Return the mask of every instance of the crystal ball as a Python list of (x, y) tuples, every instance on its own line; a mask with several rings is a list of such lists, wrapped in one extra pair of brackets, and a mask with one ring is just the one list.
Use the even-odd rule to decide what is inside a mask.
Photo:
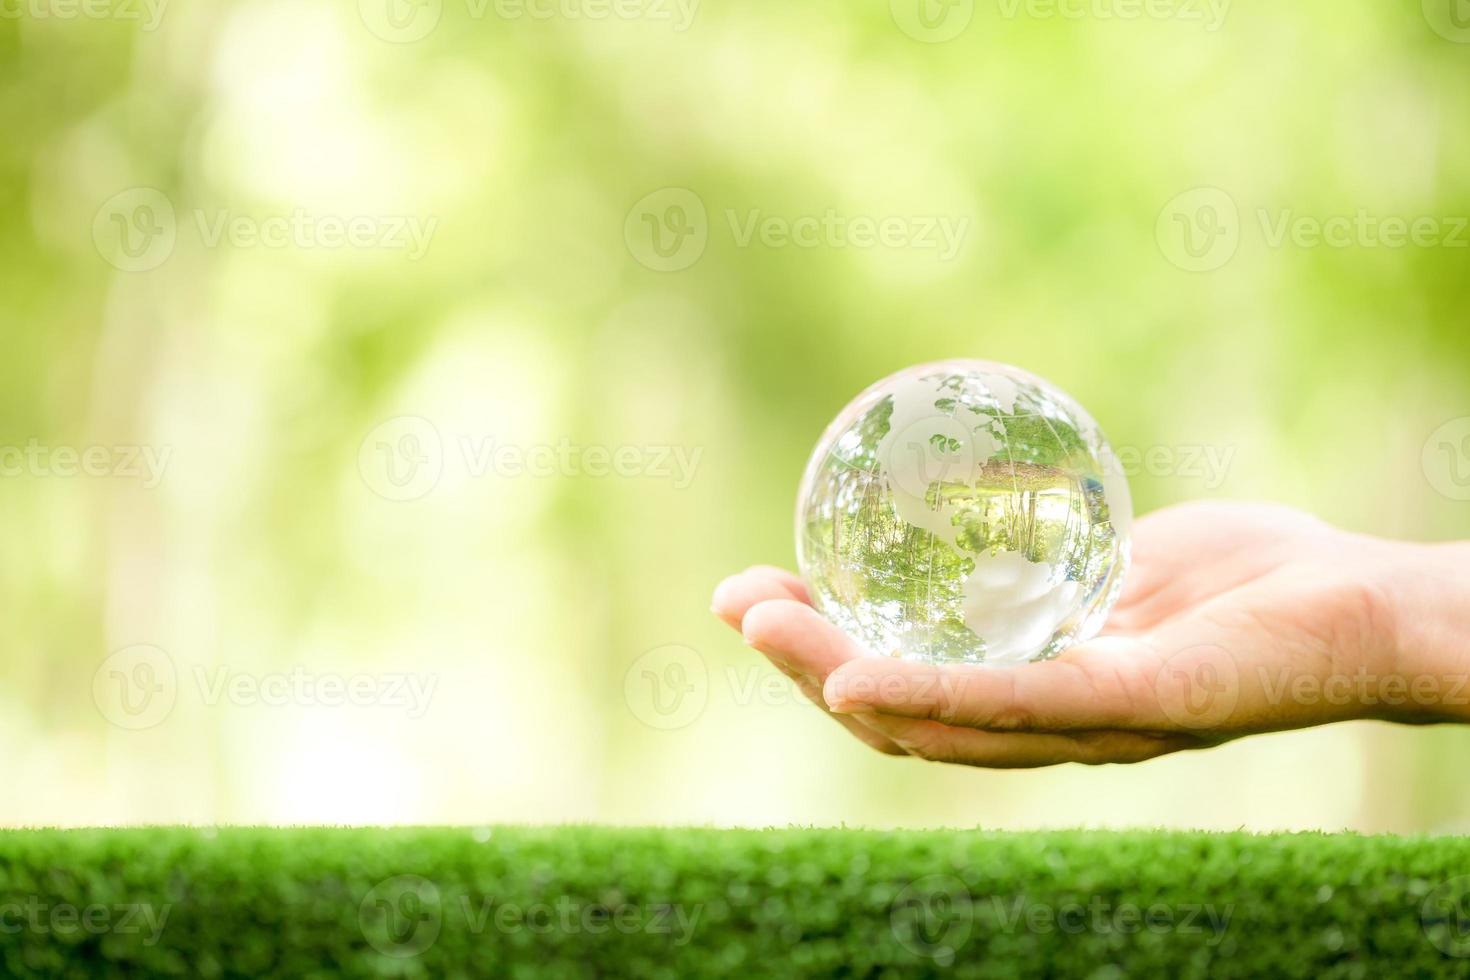
[(978, 360), (953, 360), (910, 367), (874, 384), (850, 402), (823, 434), (806, 468), (798, 499), (797, 546), (800, 569), (819, 611), (873, 653), (920, 661), (1009, 664), (1050, 658), (1097, 633), (1119, 593), (1128, 563), (1131, 503), (1126, 476), (1095, 420), (1075, 401), (1053, 384), (1016, 367)]

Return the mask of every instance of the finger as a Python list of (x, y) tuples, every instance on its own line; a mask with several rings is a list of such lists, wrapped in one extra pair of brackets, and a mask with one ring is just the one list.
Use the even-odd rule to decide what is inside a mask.
[(758, 565), (725, 579), (717, 585), (712, 596), (711, 609), (721, 619), (733, 628), (739, 629), (745, 612), (757, 603), (770, 599), (791, 599), (806, 603), (810, 602), (805, 585), (800, 578), (789, 572), (772, 566)]
[[(789, 599), (762, 601), (748, 610), (742, 622), (742, 629), (746, 642), (772, 659), (814, 679), (820, 685), (832, 671), (851, 661), (872, 658), (870, 653), (805, 603)], [(889, 663), (887, 658), (877, 658), (878, 663)]]
[(908, 753), (879, 731), (863, 724), (855, 717), (835, 714), (828, 710), (822, 696), (821, 685), (812, 679), (773, 659), (772, 664), (793, 682), (799, 691), (828, 717), (834, 720), (865, 744), (884, 754), (904, 757)]
[(838, 661), (831, 652), (839, 645), (857, 646), (839, 630), (802, 601), (794, 599), (775, 599), (760, 602), (749, 609), (743, 617), (741, 628), (747, 643), (764, 654), (783, 674), (792, 679), (805, 696), (864, 743), (888, 755), (905, 755), (904, 750), (882, 735), (855, 719), (830, 713), (822, 694), (822, 681)]
[[(788, 647), (806, 642), (808, 629), (816, 635), (821, 627), (837, 631), (804, 602), (805, 589), (799, 597), (791, 598), (794, 577), (777, 569), (751, 569), (723, 586), (729, 611), (751, 602), (741, 613), (740, 626), (747, 642), (766, 656), (809, 700), (860, 740), (878, 751), (892, 755), (906, 755), (904, 751), (879, 733), (853, 719), (831, 714), (822, 696), (822, 678), (803, 668), (803, 661), (793, 656), (793, 649), (778, 654), (768, 641), (772, 636)], [(808, 614), (811, 619), (802, 618), (800, 625), (793, 627), (787, 620), (793, 612)], [(770, 594), (776, 591), (786, 592), (786, 598), (771, 598)]]
[(1200, 747), (1200, 743), (1185, 736), (1148, 736), (1130, 732), (1108, 731), (1083, 732), (1070, 735), (990, 732), (947, 726), (936, 722), (895, 717), (879, 714), (859, 715), (871, 727), (911, 754), (930, 761), (990, 768), (1036, 768), (1067, 763), (1099, 764), (1140, 762), (1179, 750)]
[(851, 660), (835, 667), (824, 682), (824, 699), (836, 714), (872, 711), (899, 717), (935, 721), (948, 725), (1005, 732), (1060, 732), (1108, 729), (1156, 732), (1176, 731), (1178, 726), (1160, 705), (1153, 688), (1160, 662), (1151, 647), (1138, 640), (1121, 637), (1103, 637), (1069, 651), (1059, 659), (1011, 667), (956, 664), (932, 664), (884, 659)]

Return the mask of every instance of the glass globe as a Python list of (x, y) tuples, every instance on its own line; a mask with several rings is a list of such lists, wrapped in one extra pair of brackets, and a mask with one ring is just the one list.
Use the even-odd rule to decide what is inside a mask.
[(876, 654), (923, 661), (1009, 664), (1049, 658), (1096, 633), (1120, 590), (1128, 563), (1131, 502), (1126, 479), (1111, 448), (1091, 416), (1059, 388), (1016, 367), (976, 360), (954, 360), (915, 366), (883, 379), (856, 397), (827, 429), (810, 458), (798, 497), (797, 559), (816, 606), (826, 617)]

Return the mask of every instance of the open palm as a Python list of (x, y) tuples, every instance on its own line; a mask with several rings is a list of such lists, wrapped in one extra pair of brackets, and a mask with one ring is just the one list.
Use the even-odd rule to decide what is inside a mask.
[(865, 649), (818, 614), (798, 576), (762, 565), (725, 580), (715, 591), (714, 611), (799, 685), (806, 695), (865, 743), (891, 754), (994, 767), (1139, 761), (1177, 750), (1211, 746), (1238, 736), (1364, 717), (1408, 721), (1444, 720), (1437, 710), (1455, 679), (1404, 673), (1387, 571), (1405, 565), (1404, 545), (1347, 533), (1289, 508), (1264, 504), (1200, 503), (1169, 508), (1141, 519), (1133, 528), (1133, 563), (1122, 594), (1100, 636), (1070, 649), (1055, 660), (1018, 666), (936, 665), (897, 660)]

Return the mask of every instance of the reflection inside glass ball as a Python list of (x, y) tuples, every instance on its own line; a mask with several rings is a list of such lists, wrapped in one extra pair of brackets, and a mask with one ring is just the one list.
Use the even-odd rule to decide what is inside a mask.
[(1126, 569), (1131, 506), (1126, 479), (1101, 431), (1083, 408), (1056, 387), (1017, 368), (985, 361), (949, 361), (909, 368), (873, 385), (848, 405), (824, 434), (808, 464), (798, 501), (797, 542), (800, 567), (820, 612), (876, 654), (936, 662), (1012, 663), (1049, 658), (1097, 632), (1119, 592)]

